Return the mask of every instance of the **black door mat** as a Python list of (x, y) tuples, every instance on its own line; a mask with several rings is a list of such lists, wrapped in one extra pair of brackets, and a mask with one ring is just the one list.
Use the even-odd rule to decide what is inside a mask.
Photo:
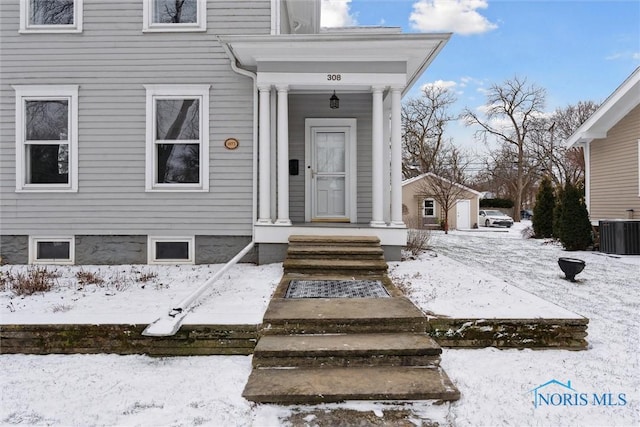
[(285, 298), (386, 298), (390, 296), (384, 287), (381, 281), (377, 280), (292, 280), (289, 285), (286, 293)]

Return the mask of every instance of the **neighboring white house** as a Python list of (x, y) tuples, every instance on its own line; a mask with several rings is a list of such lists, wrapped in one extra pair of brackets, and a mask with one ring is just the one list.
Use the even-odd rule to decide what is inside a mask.
[(262, 263), (282, 260), (290, 234), (343, 234), (379, 236), (388, 259), (398, 259), (407, 237), (402, 215), (401, 152), (401, 100), (446, 44), (451, 34), (403, 34), (396, 28), (360, 28), (329, 30), (320, 29), (320, 0), (236, 0), (232, 2), (186, 0), (181, 9), (166, 0), (69, 0), (54, 2), (0, 1), (0, 200), (1, 261), (11, 263), (117, 264), (122, 263), (210, 263), (227, 261), (252, 241), (256, 246), (243, 260)]
[(479, 203), (482, 193), (457, 183), (452, 182), (432, 173), (426, 173), (402, 182), (402, 199), (405, 222), (414, 227), (440, 228), (440, 222), (444, 220), (444, 208), (438, 200), (450, 199), (449, 218), (449, 229), (468, 229), (477, 227), (477, 222), (479, 210)]
[(600, 220), (629, 219), (640, 219), (640, 66), (632, 73), (576, 131), (566, 142), (567, 147), (582, 147), (584, 151), (585, 165), (585, 178), (586, 202), (592, 223), (597, 226)]

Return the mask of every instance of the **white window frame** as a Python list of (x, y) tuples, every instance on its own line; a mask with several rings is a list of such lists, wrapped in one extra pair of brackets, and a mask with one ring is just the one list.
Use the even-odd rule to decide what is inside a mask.
[[(436, 204), (435, 199), (431, 198), (424, 198), (422, 202), (422, 216), (426, 218), (435, 218), (436, 216)], [(434, 204), (431, 208), (427, 208), (426, 203), (428, 201), (430, 201)], [(427, 209), (431, 209), (433, 210), (433, 214), (431, 215), (427, 215), (426, 212)]]
[[(144, 85), (146, 92), (146, 181), (145, 185), (146, 191), (151, 192), (161, 191), (170, 192), (198, 191), (203, 192), (209, 191), (209, 95), (210, 85)], [(199, 113), (200, 159), (200, 172), (199, 183), (194, 184), (164, 183), (156, 183), (157, 169), (157, 152), (155, 148), (156, 140), (155, 99), (182, 99), (184, 98), (198, 98), (200, 109)], [(169, 141), (179, 144), (181, 140)]]
[(20, 0), (20, 24), (19, 33), (81, 33), (83, 26), (83, 0), (74, 0), (74, 24), (56, 25), (38, 25), (29, 23), (30, 9), (30, 0)]
[(207, 25), (207, 4), (206, 0), (197, 0), (197, 23), (153, 23), (153, 0), (143, 0), (143, 32), (193, 32), (206, 31)]
[[(55, 237), (29, 236), (29, 264), (56, 264), (73, 265), (75, 262), (75, 237), (70, 237), (66, 236), (62, 237)], [(40, 242), (65, 242), (69, 243), (69, 259), (37, 259), (37, 247)]]
[[(148, 258), (148, 264), (195, 264), (195, 236), (186, 237), (164, 236), (148, 236), (147, 250)], [(156, 242), (165, 242), (188, 243), (188, 259), (166, 259), (158, 260), (156, 256)]]
[[(16, 143), (16, 192), (78, 192), (78, 85), (36, 85), (34, 86), (12, 86), (16, 93), (15, 109)], [(26, 136), (25, 109), (26, 101), (33, 100), (55, 100), (65, 98), (68, 102), (68, 146), (69, 160), (68, 183), (31, 184), (27, 182), (26, 175), (27, 169), (25, 151), (26, 143)], [(48, 141), (36, 141), (41, 144)]]

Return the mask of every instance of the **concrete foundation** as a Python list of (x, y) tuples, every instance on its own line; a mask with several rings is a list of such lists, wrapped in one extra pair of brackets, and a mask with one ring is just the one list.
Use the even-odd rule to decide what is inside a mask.
[(147, 236), (143, 235), (116, 235), (112, 236), (98, 235), (75, 235), (75, 264), (82, 265), (89, 265), (93, 264), (106, 265), (131, 264), (147, 264)]
[(261, 265), (266, 264), (283, 262), (286, 256), (288, 244), (278, 244), (276, 243), (272, 244), (268, 244), (262, 243), (257, 245), (258, 249), (258, 264)]
[(26, 235), (2, 235), (0, 238), (0, 259), (3, 264), (28, 264), (28, 251), (29, 237)]
[[(251, 236), (196, 236), (195, 241), (195, 264), (207, 264), (226, 263), (251, 242)], [(258, 257), (255, 248), (244, 256), (240, 262), (247, 263), (257, 263)]]

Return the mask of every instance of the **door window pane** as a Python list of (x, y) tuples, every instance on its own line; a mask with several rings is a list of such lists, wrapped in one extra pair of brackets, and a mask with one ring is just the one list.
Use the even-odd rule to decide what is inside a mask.
[(317, 172), (325, 172), (329, 173), (334, 172), (341, 173), (345, 173), (345, 134), (341, 132), (335, 133), (319, 133), (316, 135), (317, 153)]
[(29, 25), (74, 25), (74, 0), (29, 0)]
[(153, 23), (165, 24), (178, 23), (197, 23), (197, 0), (152, 0), (153, 14)]

